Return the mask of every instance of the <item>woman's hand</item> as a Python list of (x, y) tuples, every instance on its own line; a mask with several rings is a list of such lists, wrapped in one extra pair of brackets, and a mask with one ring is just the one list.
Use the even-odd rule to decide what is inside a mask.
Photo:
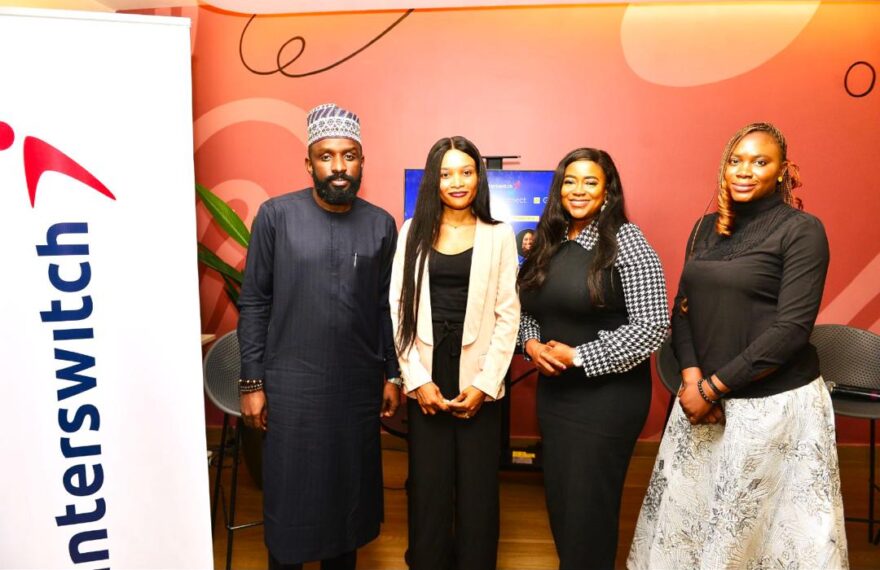
[[(704, 400), (697, 385), (703, 377), (703, 371), (694, 366), (681, 371), (681, 386), (678, 390), (678, 400), (685, 415), (692, 425), (703, 424), (713, 424), (724, 423), (724, 410), (720, 405), (710, 403)], [(716, 395), (707, 382), (703, 382), (703, 391), (711, 398)], [(718, 377), (713, 376), (713, 381)]]
[(456, 418), (467, 419), (474, 417), (482, 405), (486, 396), (482, 391), (469, 385), (457, 397), (449, 402), (448, 408)]
[(561, 363), (567, 368), (573, 366), (573, 361), (576, 355), (576, 350), (572, 347), (566, 344), (551, 339), (546, 345), (550, 348), (549, 355), (556, 360)]
[(449, 407), (442, 395), (437, 384), (430, 382), (421, 386), (415, 390), (417, 400), (423, 414), (428, 415), (434, 415), (439, 411), (449, 411)]
[(715, 406), (705, 401), (700, 394), (697, 385), (697, 380), (689, 379), (685, 376), (678, 394), (680, 404), (685, 415), (692, 424), (705, 423), (701, 421)]
[(546, 376), (558, 376), (567, 367), (552, 354), (552, 347), (548, 344), (544, 344), (536, 339), (530, 339), (526, 344), (524, 349), (540, 373)]
[(713, 405), (708, 413), (700, 420), (699, 420), (698, 424), (721, 424), (725, 423), (725, 417), (723, 409), (720, 405)]
[[(717, 376), (713, 374), (712, 381), (718, 389), (717, 392), (709, 382), (703, 382), (703, 390), (710, 399), (715, 400), (720, 400), (729, 390)], [(716, 404), (712, 406), (710, 412), (705, 415), (699, 423), (704, 424), (716, 424), (725, 422), (725, 417), (723, 409), (721, 405)]]

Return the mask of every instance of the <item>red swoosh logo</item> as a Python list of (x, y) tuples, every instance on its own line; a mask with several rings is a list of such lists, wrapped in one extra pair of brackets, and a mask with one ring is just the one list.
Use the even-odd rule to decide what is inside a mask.
[(24, 162), (26, 182), (32, 207), (34, 207), (38, 183), (43, 174), (50, 171), (61, 173), (81, 182), (115, 201), (115, 195), (94, 176), (74, 160), (53, 146), (35, 137), (27, 136), (24, 142)]

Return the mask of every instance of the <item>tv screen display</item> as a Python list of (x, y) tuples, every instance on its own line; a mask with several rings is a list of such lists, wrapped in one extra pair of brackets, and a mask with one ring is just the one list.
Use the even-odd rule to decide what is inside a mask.
[[(554, 171), (488, 170), (491, 212), (494, 218), (508, 223), (512, 226), (517, 237), (517, 246), (521, 258), (523, 254), (522, 247), (523, 238), (536, 226), (543, 209)], [(420, 183), (423, 175), (423, 169), (405, 169), (404, 219), (412, 218), (414, 212)]]

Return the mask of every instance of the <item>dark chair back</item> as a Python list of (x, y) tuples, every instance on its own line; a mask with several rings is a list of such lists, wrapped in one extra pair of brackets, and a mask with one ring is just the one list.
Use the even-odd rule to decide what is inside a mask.
[(664, 386), (674, 395), (677, 393), (681, 384), (681, 371), (671, 343), (671, 333), (669, 333), (660, 348), (655, 355), (655, 363), (658, 374)]
[[(819, 357), (821, 375), (826, 382), (863, 388), (880, 390), (880, 336), (868, 331), (843, 325), (827, 324), (815, 326), (810, 338), (810, 343), (816, 347)], [(860, 401), (834, 397), (833, 391), (832, 399), (836, 413), (853, 417), (875, 419), (880, 417), (880, 401)]]
[(238, 383), (240, 372), (240, 358), (239, 345), (236, 331), (233, 330), (224, 335), (211, 346), (206, 355), (203, 363), (204, 379), (204, 388), (210, 400), (223, 412), (235, 417), (240, 417), (240, 403)]

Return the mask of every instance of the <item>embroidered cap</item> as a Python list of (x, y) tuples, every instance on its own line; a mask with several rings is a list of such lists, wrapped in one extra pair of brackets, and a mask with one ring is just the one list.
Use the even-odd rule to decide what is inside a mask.
[(332, 103), (319, 105), (311, 110), (307, 117), (308, 145), (326, 138), (346, 138), (361, 142), (360, 131), (360, 124), (358, 116)]

